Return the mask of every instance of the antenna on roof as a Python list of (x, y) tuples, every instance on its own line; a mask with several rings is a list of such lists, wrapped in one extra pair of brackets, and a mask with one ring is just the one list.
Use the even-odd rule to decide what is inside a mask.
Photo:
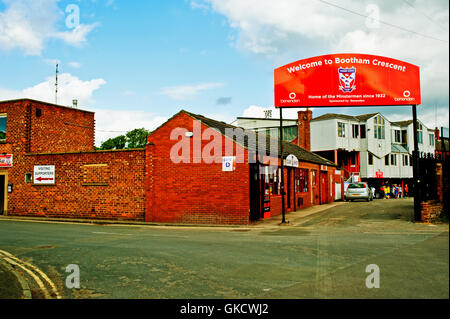
[(58, 67), (58, 62), (56, 65), (56, 75), (55, 90), (55, 104), (58, 104), (58, 96), (57, 98), (58, 92), (58, 72), (59, 74)]

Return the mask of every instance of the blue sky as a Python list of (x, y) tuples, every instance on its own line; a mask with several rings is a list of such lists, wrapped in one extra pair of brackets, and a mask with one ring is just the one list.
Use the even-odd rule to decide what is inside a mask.
[[(60, 83), (59, 104), (70, 105), (73, 98), (79, 99), (79, 108), (96, 111), (97, 129), (97, 144), (106, 138), (137, 127), (153, 129), (182, 108), (231, 123), (238, 116), (263, 116), (262, 110), (273, 106), (273, 69), (296, 60), (324, 54), (344, 52), (369, 53), (393, 57), (421, 66), (423, 105), (419, 107), (419, 115), (428, 126), (448, 125), (448, 6), (447, 1), (377, 1), (231, 0), (126, 1), (122, 0), (0, 0), (0, 100), (24, 97), (29, 97), (54, 102), (54, 83), (55, 61), (60, 65)], [(409, 107), (378, 108), (338, 109), (314, 109), (314, 116), (329, 112), (352, 114), (380, 111), (394, 121), (412, 117)], [(361, 15), (374, 14), (369, 6), (374, 4), (378, 11), (379, 19), (398, 26), (394, 27), (383, 24), (373, 27)], [(73, 11), (65, 9), (75, 7), (79, 10), (79, 24), (74, 28)], [(286, 115), (296, 116), (294, 109)]]

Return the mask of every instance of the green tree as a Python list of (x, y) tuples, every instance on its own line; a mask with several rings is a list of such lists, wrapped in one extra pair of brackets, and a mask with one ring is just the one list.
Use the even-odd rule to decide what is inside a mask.
[(102, 143), (100, 147), (100, 150), (107, 150), (120, 149), (124, 149), (126, 145), (127, 141), (127, 140), (126, 136), (122, 135), (121, 135), (114, 138), (111, 138)]
[(149, 131), (144, 128), (139, 128), (131, 131), (126, 134), (127, 148), (133, 149), (134, 148), (144, 148), (147, 142), (147, 138), (150, 133)]

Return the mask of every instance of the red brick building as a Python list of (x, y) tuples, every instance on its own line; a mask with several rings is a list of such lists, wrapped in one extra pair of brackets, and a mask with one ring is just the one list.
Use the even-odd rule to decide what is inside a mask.
[[(6, 119), (6, 131), (5, 138), (0, 140), (0, 156), (13, 155), (12, 167), (0, 166), (0, 211), (12, 215), (79, 218), (144, 220), (144, 197), (145, 153), (144, 149), (138, 150), (110, 151), (94, 151), (94, 132), (95, 128), (94, 113), (27, 99), (0, 102), (0, 118)], [(37, 166), (49, 168), (54, 167), (54, 180), (39, 185), (34, 177)]]
[[(0, 212), (8, 215), (100, 219), (133, 220), (143, 221), (221, 224), (246, 224), (258, 219), (281, 214), (280, 161), (278, 140), (259, 146), (263, 141), (268, 142), (269, 137), (262, 138), (247, 132), (240, 134), (234, 126), (184, 111), (180, 112), (149, 135), (146, 149), (103, 151), (94, 151), (95, 120), (92, 112), (26, 99), (0, 102), (0, 142)], [(295, 167), (286, 167), (284, 171), (287, 212), (318, 204), (330, 202), (334, 199), (335, 164), (294, 144), (284, 143), (283, 159), (290, 154), (295, 155), (300, 163)], [(224, 156), (228, 159), (238, 158), (237, 164), (233, 162), (230, 170), (224, 168)], [(221, 142), (219, 148), (211, 144), (212, 140)]]
[[(279, 141), (266, 137), (265, 155), (258, 146), (258, 137), (252, 132), (239, 133), (234, 126), (182, 110), (148, 137), (147, 154), (148, 173), (146, 183), (146, 221), (161, 222), (169, 222), (237, 224), (245, 224), (261, 218), (282, 214), (280, 172), (280, 157), (271, 158), (269, 148), (276, 147), (279, 155)], [(286, 197), (286, 211), (289, 212), (318, 204), (328, 203), (334, 201), (334, 180), (335, 164), (294, 144), (283, 142), (283, 158), (293, 153), (299, 160), (298, 167), (285, 167), (284, 173)], [(208, 158), (214, 163), (206, 164), (204, 158), (200, 158), (199, 148), (203, 157), (211, 142), (210, 130), (216, 131), (221, 146), (220, 151)], [(187, 140), (188, 149), (185, 153), (183, 162), (175, 163), (170, 155), (175, 144)], [(230, 155), (238, 157), (242, 153), (244, 161), (237, 161), (235, 171), (223, 171), (223, 156)], [(177, 140), (170, 139), (176, 128), (181, 130)], [(227, 155), (226, 144), (232, 145), (231, 151)], [(272, 158), (272, 165), (265, 163)], [(195, 123), (200, 123), (196, 129)], [(243, 138), (246, 133), (247, 139)]]

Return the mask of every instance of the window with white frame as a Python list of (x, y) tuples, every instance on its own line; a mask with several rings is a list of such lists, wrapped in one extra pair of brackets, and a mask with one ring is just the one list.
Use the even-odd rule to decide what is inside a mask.
[(407, 166), (409, 165), (408, 163), (409, 159), (409, 155), (403, 155), (403, 166)]
[(352, 124), (352, 136), (355, 140), (356, 139), (359, 137), (359, 125), (355, 124)]
[(394, 130), (394, 142), (397, 143), (401, 143), (401, 130), (396, 130), (398, 129)]
[(391, 154), (391, 165), (393, 166), (397, 166), (397, 155), (395, 154)]
[(338, 123), (338, 137), (345, 137), (345, 123), (339, 122)]
[(418, 143), (423, 144), (423, 127), (421, 123), (417, 122), (417, 137)]
[(429, 134), (429, 142), (430, 146), (434, 146), (435, 144), (435, 139), (434, 134)]
[(384, 118), (380, 115), (377, 115), (374, 119), (374, 138), (377, 139), (385, 139), (385, 122)]

